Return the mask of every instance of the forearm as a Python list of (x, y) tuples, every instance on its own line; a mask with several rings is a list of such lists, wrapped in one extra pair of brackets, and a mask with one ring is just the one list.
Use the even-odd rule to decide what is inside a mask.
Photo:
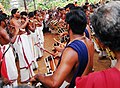
[(25, 28), (28, 22), (26, 21), (23, 25), (22, 24), (20, 28), (23, 29)]
[(37, 80), (41, 82), (45, 87), (52, 88), (58, 88), (60, 86), (58, 85), (57, 84), (58, 81), (53, 79), (55, 78), (51, 77), (53, 76), (48, 76), (40, 75), (37, 77)]
[(17, 33), (11, 38), (10, 42), (13, 44), (14, 43), (16, 39), (18, 34)]
[(34, 32), (35, 31), (35, 27), (33, 27), (29, 25), (28, 28), (30, 31)]

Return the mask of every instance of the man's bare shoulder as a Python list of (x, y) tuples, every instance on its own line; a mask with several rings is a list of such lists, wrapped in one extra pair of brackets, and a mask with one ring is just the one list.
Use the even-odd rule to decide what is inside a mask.
[(76, 63), (78, 60), (78, 56), (77, 52), (73, 49), (69, 47), (67, 47), (63, 52), (62, 58), (64, 62), (71, 63)]
[(5, 29), (1, 28), (0, 29), (0, 33), (1, 35), (5, 33)]
[(13, 17), (10, 21), (10, 24), (13, 25), (14, 21)]

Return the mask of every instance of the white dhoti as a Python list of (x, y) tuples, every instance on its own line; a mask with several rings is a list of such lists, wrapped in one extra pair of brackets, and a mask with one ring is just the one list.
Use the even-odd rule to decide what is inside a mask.
[[(11, 46), (9, 46), (9, 44), (8, 45), (1, 46), (1, 50), (3, 54), (4, 52), (6, 52), (4, 56), (4, 61), (5, 62), (4, 65), (5, 67), (4, 67), (4, 70), (3, 70), (4, 72), (3, 73), (7, 75), (4, 75), (6, 79), (7, 78), (8, 80), (11, 81), (12, 83), (11, 85), (4, 86), (4, 88), (9, 86), (9, 88), (12, 88), (17, 86), (18, 71), (17, 71), (16, 63), (15, 63), (15, 58), (13, 53), (13, 48)], [(8, 51), (6, 52), (6, 50)], [(5, 69), (7, 70), (5, 71)], [(8, 50), (7, 49), (8, 49)]]
[(39, 68), (38, 67), (38, 65), (36, 59), (37, 57), (34, 51), (35, 51), (35, 47), (34, 46), (35, 42), (34, 38), (35, 40), (35, 34), (34, 36), (35, 32), (34, 34), (32, 31), (30, 35), (28, 35), (30, 47), (31, 47), (31, 51), (34, 58), (32, 60), (32, 65), (33, 69)]
[(35, 32), (37, 36), (37, 40), (36, 44), (40, 45), (38, 46), (37, 46), (39, 50), (39, 57), (42, 57), (43, 55), (43, 50), (39, 48), (44, 48), (44, 38), (42, 29), (44, 28), (40, 27), (36, 27), (36, 28)]
[(28, 38), (27, 34), (21, 34), (23, 35), (18, 35), (16, 40), (14, 44), (15, 49), (18, 54), (19, 59), (20, 73), (21, 78), (21, 82), (25, 82), (31, 78), (33, 75), (34, 77), (34, 73), (32, 67), (32, 59), (34, 58), (31, 51)]

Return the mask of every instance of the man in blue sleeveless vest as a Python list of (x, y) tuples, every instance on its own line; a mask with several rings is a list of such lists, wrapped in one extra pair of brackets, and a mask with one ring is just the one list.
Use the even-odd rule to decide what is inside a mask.
[(86, 37), (84, 35), (84, 31), (86, 27), (87, 22), (86, 17), (84, 12), (80, 10), (73, 10), (66, 14), (66, 21), (68, 25), (70, 40), (70, 41), (65, 48), (62, 53), (61, 59), (58, 67), (55, 72), (54, 72), (52, 76), (46, 76), (39, 74), (41, 73), (36, 74), (32, 80), (32, 81), (35, 80), (39, 81), (44, 85), (47, 87), (52, 88), (59, 88), (65, 80), (70, 84), (69, 87), (70, 88), (74, 88), (75, 84), (75, 79), (78, 75), (79, 76), (85, 75), (92, 71), (93, 64), (93, 60), (94, 50), (92, 41), (91, 41)]

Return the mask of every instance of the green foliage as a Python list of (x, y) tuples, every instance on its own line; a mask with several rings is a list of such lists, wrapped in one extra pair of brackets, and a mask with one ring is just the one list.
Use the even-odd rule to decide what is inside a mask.
[[(67, 5), (68, 3), (72, 3), (75, 1), (73, 0), (67, 0), (69, 1), (65, 0), (41, 0), (39, 3), (38, 0), (35, 0), (36, 5), (37, 9), (42, 8), (43, 10), (48, 9), (54, 8), (57, 7), (63, 7)], [(0, 0), (0, 1), (4, 7), (5, 9), (9, 10), (10, 6), (10, 1), (12, 0)], [(34, 9), (34, 5), (33, 0), (26, 0), (27, 8), (28, 6), (29, 11), (33, 11)], [(84, 4), (86, 0), (78, 0), (78, 5), (83, 5)], [(23, 0), (17, 0), (21, 3), (18, 4), (21, 4), (19, 8), (23, 8), (22, 9), (24, 8)], [(100, 0), (89, 0), (90, 3), (94, 3), (94, 1), (98, 2)]]
[(9, 9), (10, 7), (10, 0), (0, 0), (0, 2), (4, 7), (5, 9)]
[[(37, 4), (37, 8), (48, 9), (54, 8), (57, 7), (63, 7), (67, 5), (69, 3), (74, 3), (74, 0), (68, 0), (70, 1), (64, 0), (50, 0), (46, 2), (40, 2), (35, 4)], [(78, 5), (83, 5), (84, 4), (86, 0), (78, 0)], [(89, 3), (94, 3), (96, 0), (89, 0)], [(97, 0), (98, 1), (100, 0)]]

